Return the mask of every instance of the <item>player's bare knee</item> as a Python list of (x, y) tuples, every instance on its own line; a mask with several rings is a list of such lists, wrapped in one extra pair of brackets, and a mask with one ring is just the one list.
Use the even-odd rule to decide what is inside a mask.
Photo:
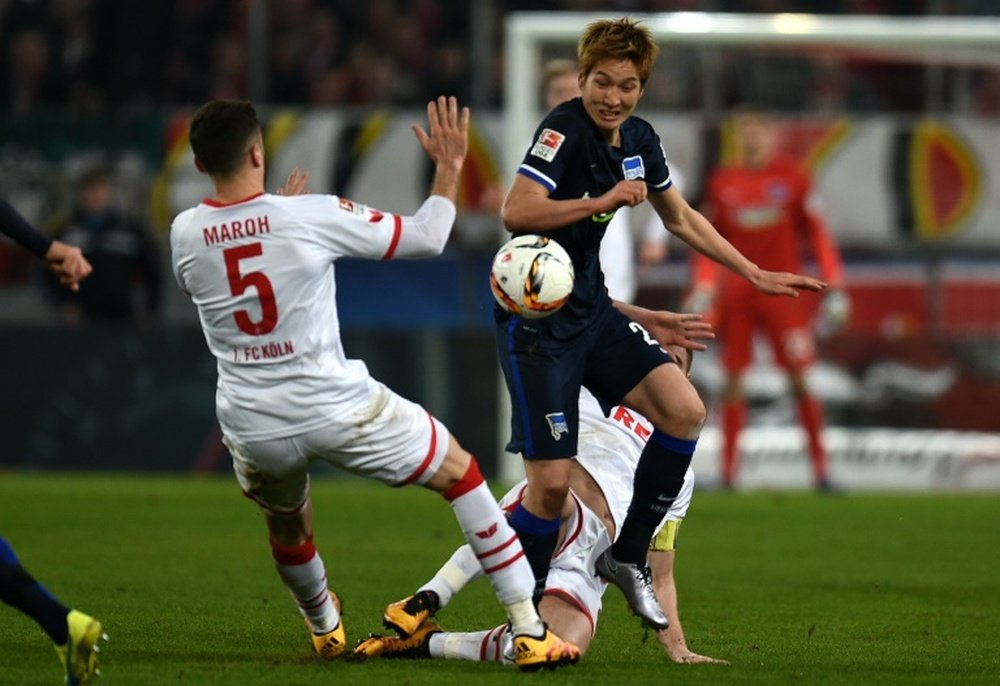
[(438, 492), (444, 492), (456, 485), (467, 473), (471, 464), (474, 460), (473, 456), (465, 450), (452, 438), (448, 449), (440, 466), (433, 476), (425, 483), (426, 487)]

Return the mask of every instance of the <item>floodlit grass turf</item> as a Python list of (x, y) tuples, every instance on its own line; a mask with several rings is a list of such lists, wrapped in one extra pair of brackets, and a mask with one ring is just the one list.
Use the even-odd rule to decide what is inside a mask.
[[(103, 684), (419, 684), (547, 682), (580, 684), (713, 683), (999, 683), (1000, 675), (1000, 499), (996, 496), (923, 495), (697, 494), (680, 540), (678, 579), (684, 625), (693, 650), (732, 661), (730, 666), (680, 666), (667, 663), (651, 635), (648, 643), (615, 589), (609, 590), (597, 638), (583, 664), (548, 675), (519, 675), (515, 670), (491, 664), (424, 662), (323, 663), (313, 658), (303, 624), (272, 568), (261, 516), (239, 493), (233, 480), (126, 476), (0, 474), (0, 531), (21, 555), (22, 562), (65, 602), (102, 618), (112, 638), (103, 654)], [(461, 540), (448, 506), (433, 494), (413, 488), (398, 490), (355, 480), (316, 479), (313, 486), (317, 542), (343, 603), (350, 644), (380, 627), (381, 607), (407, 594), (428, 577)], [(0, 609), (0, 684), (60, 684), (56, 657), (38, 627), (4, 605)], [(493, 626), (503, 618), (485, 582), (479, 582), (440, 616), (446, 628), (467, 629)]]

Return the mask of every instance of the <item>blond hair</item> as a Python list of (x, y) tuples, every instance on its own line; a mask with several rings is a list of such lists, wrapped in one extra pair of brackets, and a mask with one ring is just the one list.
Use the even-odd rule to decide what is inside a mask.
[(577, 48), (579, 69), (586, 76), (594, 69), (598, 62), (605, 59), (628, 60), (635, 65), (641, 84), (645, 85), (651, 73), (658, 49), (649, 29), (628, 18), (611, 20), (599, 20), (588, 25), (579, 40)]

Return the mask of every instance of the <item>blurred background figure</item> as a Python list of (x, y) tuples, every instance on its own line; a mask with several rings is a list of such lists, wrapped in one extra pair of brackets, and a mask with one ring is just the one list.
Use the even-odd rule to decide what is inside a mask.
[[(845, 325), (850, 313), (850, 302), (846, 293), (840, 254), (822, 218), (808, 173), (800, 165), (778, 153), (775, 121), (769, 113), (748, 105), (737, 109), (730, 123), (735, 159), (714, 169), (707, 179), (703, 213), (734, 246), (764, 270), (801, 272), (804, 264), (803, 244), (808, 244), (829, 287), (819, 305), (819, 325), (826, 335)], [(775, 363), (786, 371), (805, 433), (816, 487), (821, 490), (832, 489), (821, 435), (824, 425), (824, 407), (807, 389), (805, 374), (817, 355), (812, 319), (816, 297), (808, 294), (790, 300), (761, 297), (749, 283), (719, 268), (710, 260), (696, 253), (693, 266), (695, 283), (684, 309), (708, 313), (715, 325), (726, 377), (722, 400), (723, 453), (721, 470), (723, 487), (732, 488), (738, 474), (738, 437), (746, 422), (747, 408), (742, 383), (743, 375), (751, 362), (754, 333), (763, 333), (771, 346)]]
[(101, 163), (86, 168), (80, 175), (76, 188), (75, 201), (69, 218), (55, 229), (57, 237), (66, 244), (79, 247), (94, 267), (94, 274), (74, 293), (52, 288), (52, 294), (62, 319), (68, 323), (108, 322), (142, 324), (149, 322), (156, 314), (159, 306), (161, 272), (159, 251), (147, 224), (122, 212), (117, 202), (116, 189), (110, 168)]

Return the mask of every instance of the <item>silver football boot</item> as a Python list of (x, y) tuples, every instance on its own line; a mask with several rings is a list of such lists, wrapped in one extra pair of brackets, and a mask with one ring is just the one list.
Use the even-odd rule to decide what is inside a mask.
[(668, 629), (669, 621), (656, 598), (648, 566), (616, 561), (608, 547), (597, 559), (595, 565), (598, 574), (621, 589), (631, 608), (645, 623), (657, 630)]

